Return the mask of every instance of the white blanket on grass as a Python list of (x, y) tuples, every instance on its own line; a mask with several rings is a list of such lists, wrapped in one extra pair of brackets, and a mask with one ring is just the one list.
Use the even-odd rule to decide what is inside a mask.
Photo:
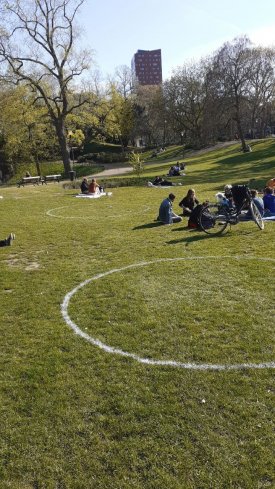
[(100, 192), (102, 193), (96, 192), (98, 193), (90, 194), (79, 194), (75, 195), (75, 197), (80, 198), (87, 198), (92, 199), (99, 198), (105, 196), (111, 196), (112, 194), (112, 192)]

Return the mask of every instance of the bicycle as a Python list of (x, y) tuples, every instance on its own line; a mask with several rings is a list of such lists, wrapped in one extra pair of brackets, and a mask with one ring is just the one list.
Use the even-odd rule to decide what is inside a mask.
[(222, 233), (229, 227), (227, 226), (235, 225), (240, 222), (240, 217), (243, 210), (249, 210), (253, 220), (260, 230), (264, 230), (264, 222), (260, 212), (253, 200), (250, 191), (248, 187), (244, 185), (237, 185), (232, 187), (232, 193), (235, 207), (231, 209), (227, 205), (216, 203), (217, 204), (207, 203), (202, 207), (199, 217), (199, 223), (202, 230), (206, 233), (212, 235), (217, 235)]

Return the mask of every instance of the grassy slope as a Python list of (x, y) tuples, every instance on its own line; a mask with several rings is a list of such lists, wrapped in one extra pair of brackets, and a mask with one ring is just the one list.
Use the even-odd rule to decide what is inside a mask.
[[(274, 447), (272, 410), (274, 406), (274, 369), (214, 372), (141, 365), (132, 360), (105, 353), (80, 339), (68, 329), (59, 311), (65, 294), (81, 282), (101, 272), (159, 258), (189, 258), (183, 261), (149, 265), (110, 275), (90, 284), (73, 297), (69, 312), (83, 330), (113, 345), (147, 357), (215, 363), (274, 361), (274, 263), (258, 260), (252, 257), (275, 259), (274, 247), (275, 225), (269, 222), (261, 233), (252, 222), (240, 224), (223, 237), (211, 238), (186, 228), (186, 222), (169, 227), (158, 226), (154, 221), (160, 201), (167, 193), (167, 189), (133, 188), (114, 189), (112, 198), (90, 201), (73, 199), (74, 190), (65, 191), (60, 184), (50, 184), (46, 187), (2, 188), (1, 237), (13, 230), (18, 235), (12, 248), (1, 248), (2, 299), (1, 304), (1, 329), (2, 347), (1, 364), (0, 488), (41, 489), (126, 488), (212, 489), (231, 488), (248, 489), (274, 487)], [(246, 182), (253, 178), (258, 188), (274, 173), (274, 142), (269, 141), (255, 144), (252, 154), (242, 155), (233, 147), (189, 159), (183, 187), (174, 189), (176, 194), (175, 211), (179, 200), (190, 186), (195, 187), (200, 198), (211, 197), (228, 182)], [(148, 168), (147, 175), (159, 174), (159, 167)], [(230, 258), (195, 259), (209, 256)]]

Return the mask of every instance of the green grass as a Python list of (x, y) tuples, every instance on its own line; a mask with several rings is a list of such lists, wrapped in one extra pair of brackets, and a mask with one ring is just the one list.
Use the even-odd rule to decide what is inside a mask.
[[(45, 186), (1, 189), (1, 239), (12, 230), (17, 235), (12, 247), (1, 248), (1, 312), (0, 487), (16, 489), (160, 489), (265, 489), (274, 487), (274, 369), (246, 369), (222, 371), (200, 371), (138, 363), (133, 359), (107, 353), (76, 336), (63, 320), (60, 307), (66, 294), (84, 281), (111, 270), (117, 271), (92, 281), (73, 295), (69, 305), (69, 316), (83, 331), (109, 345), (140, 356), (153, 359), (216, 364), (258, 363), (274, 361), (274, 315), (275, 223), (267, 223), (264, 231), (259, 231), (253, 222), (240, 223), (223, 236), (209, 238), (201, 232), (187, 230), (187, 221), (171, 226), (160, 226), (155, 221), (160, 201), (166, 196), (168, 190), (142, 187), (116, 188), (111, 197), (92, 200), (74, 199), (75, 190), (65, 190), (61, 183)], [(252, 153), (245, 155), (238, 153), (237, 146), (189, 158), (184, 185), (173, 189), (176, 195), (174, 209), (189, 187), (195, 187), (200, 200), (211, 197), (227, 183), (244, 183), (254, 178), (254, 186), (261, 188), (274, 172), (274, 144), (271, 140), (254, 144)], [(159, 173), (158, 162), (146, 168), (148, 177)], [(142, 265), (126, 269), (131, 264)]]

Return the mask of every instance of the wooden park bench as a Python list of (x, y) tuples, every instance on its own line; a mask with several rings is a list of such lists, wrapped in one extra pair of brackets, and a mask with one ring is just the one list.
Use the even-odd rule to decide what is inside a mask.
[(23, 187), (27, 184), (39, 185), (41, 182), (42, 184), (44, 183), (44, 179), (39, 176), (32, 176), (28, 177), (23, 177), (17, 184), (18, 187), (24, 186)]
[(44, 178), (44, 183), (47, 184), (47, 182), (52, 181), (54, 181), (59, 182), (61, 179), (61, 174), (54, 174), (52, 175), (46, 175)]

